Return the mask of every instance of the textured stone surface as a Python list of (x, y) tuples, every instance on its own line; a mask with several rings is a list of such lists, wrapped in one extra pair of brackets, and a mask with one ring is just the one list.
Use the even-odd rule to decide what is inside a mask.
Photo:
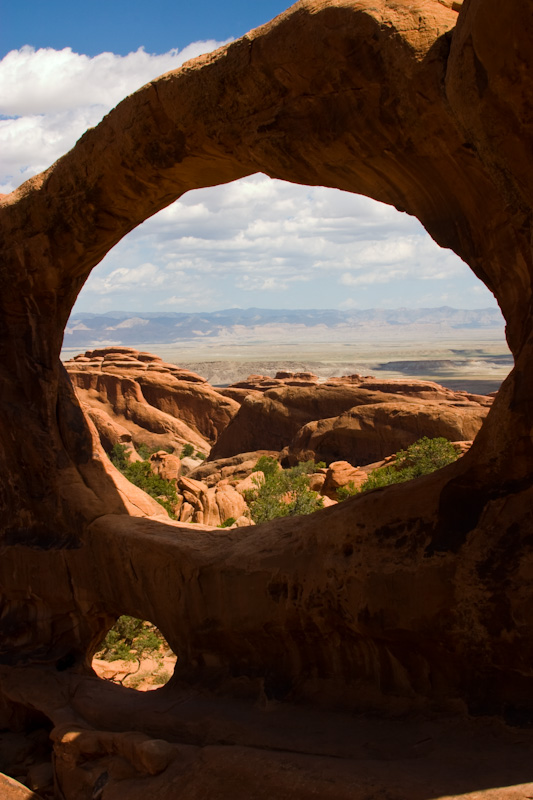
[(382, 459), (412, 444), (424, 436), (431, 438), (443, 437), (452, 442), (475, 437), (479, 430), (486, 415), (486, 410), (478, 407), (460, 408), (445, 404), (415, 403), (406, 403), (404, 398), (397, 396), (394, 402), (384, 402), (356, 407), (337, 417), (309, 423), (300, 429), (288, 446), (288, 456), (293, 461), (312, 458), (318, 461), (348, 460), (355, 465), (366, 465)]
[[(294, 700), (386, 714), (439, 707), (501, 717), (524, 726), (533, 720), (533, 525), (532, 360), (533, 53), (531, 5), (517, 0), (468, 0), (458, 12), (437, 0), (303, 0), (270, 24), (145, 86), (125, 100), (51, 168), (0, 200), (0, 363), (1, 711), (3, 721), (43, 712), (55, 725), (56, 768), (66, 800), (88, 800), (100, 791), (104, 773), (112, 777), (104, 798), (145, 797), (151, 780), (159, 798), (220, 796), (247, 796), (311, 797), (318, 784), (323, 797), (454, 797), (486, 791), (488, 797), (529, 796), (531, 758), (525, 733), (507, 747), (501, 737), (480, 770), (474, 757), (460, 767), (457, 758), (468, 751), (457, 731), (439, 753), (439, 773), (420, 773), (400, 750), (399, 776), (351, 755), (352, 772), (344, 773), (338, 757), (329, 773), (327, 735), (310, 741), (279, 715), (276, 735), (246, 751), (249, 730), (239, 727), (232, 753), (218, 743), (228, 741), (229, 696), (247, 695), (251, 701), (284, 704)], [(76, 297), (93, 266), (131, 229), (190, 189), (226, 182), (258, 171), (290, 181), (331, 186), (367, 195), (416, 216), (439, 244), (456, 251), (495, 295), (506, 319), (508, 341), (516, 361), (470, 451), (454, 465), (410, 485), (393, 486), (301, 518), (223, 532), (129, 515), (129, 504), (110, 476), (59, 359), (63, 330)], [(175, 680), (156, 695), (161, 708), (140, 707), (132, 694), (105, 695), (105, 685), (88, 673), (95, 645), (120, 612), (149, 619), (161, 629), (179, 657)], [(187, 742), (179, 742), (186, 699), (198, 690), (220, 695), (198, 714)], [(127, 737), (132, 729), (182, 750), (172, 772), (154, 774), (171, 751)], [(307, 746), (308, 780), (298, 755), (285, 755), (298, 739)], [(365, 726), (365, 741), (372, 752), (394, 759), (399, 751), (374, 744)], [(289, 710), (297, 722), (305, 718), (301, 704)], [(215, 750), (188, 751), (208, 741)], [(119, 371), (136, 370), (122, 357)]]
[(415, 381), (389, 381), (367, 378), (358, 382), (338, 379), (310, 387), (290, 385), (265, 390), (262, 395), (254, 393), (244, 399), (237, 413), (220, 435), (210, 454), (210, 459), (227, 458), (245, 450), (270, 449), (284, 450), (292, 462), (310, 459), (332, 461), (347, 460), (354, 465), (362, 465), (380, 460), (424, 436), (433, 437), (443, 436), (451, 441), (475, 438), (492, 402), (491, 398), (449, 390), (433, 382)]
[(132, 348), (116, 347), (90, 351), (69, 361), (65, 365), (79, 398), (90, 410), (91, 415), (101, 418), (102, 412), (108, 412), (143, 443), (175, 445), (178, 451), (182, 445), (189, 443), (204, 453), (209, 450), (209, 443), (215, 441), (220, 431), (225, 428), (238, 408), (238, 404), (215, 391), (204, 379), (194, 373), (165, 362), (150, 353), (140, 353)]
[(15, 780), (7, 776), (0, 773), (0, 795), (3, 800), (41, 800), (41, 797), (32, 790)]
[(344, 486), (351, 484), (356, 488), (363, 484), (368, 477), (368, 473), (359, 467), (354, 467), (349, 463), (344, 461), (331, 462), (324, 478), (320, 491), (331, 499), (337, 499), (337, 489)]

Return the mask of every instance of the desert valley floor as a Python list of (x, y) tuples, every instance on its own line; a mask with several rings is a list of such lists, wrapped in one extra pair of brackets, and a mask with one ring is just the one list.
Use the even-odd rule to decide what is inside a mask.
[[(459, 389), (483, 394), (496, 391), (511, 369), (513, 361), (501, 329), (448, 332), (443, 337), (434, 331), (422, 331), (400, 336), (369, 329), (358, 341), (282, 341), (277, 337), (267, 340), (250, 339), (226, 341), (221, 337), (211, 340), (196, 340), (177, 342), (173, 344), (149, 343), (133, 344), (137, 349), (156, 354), (166, 361), (196, 372), (208, 380), (211, 385), (223, 386), (244, 379), (251, 374), (273, 375), (279, 370), (314, 372), (321, 378), (357, 373), (391, 379), (404, 379), (408, 377), (435, 381), (451, 389)], [(62, 357), (65, 361), (82, 352), (83, 348), (63, 348)]]

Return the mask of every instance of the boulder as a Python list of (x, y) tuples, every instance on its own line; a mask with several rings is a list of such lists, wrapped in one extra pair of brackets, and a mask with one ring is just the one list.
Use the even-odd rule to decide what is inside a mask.
[(265, 477), (263, 471), (256, 471), (251, 473), (245, 478), (237, 482), (235, 486), (236, 491), (242, 496), (244, 496), (246, 492), (257, 491), (258, 487), (265, 481)]
[(150, 464), (152, 469), (155, 474), (167, 481), (176, 481), (181, 473), (181, 460), (175, 455), (170, 454), (165, 451), (158, 451), (150, 456)]
[(354, 467), (346, 461), (338, 461), (330, 463), (320, 493), (334, 500), (337, 500), (337, 489), (347, 485), (353, 483), (354, 487), (358, 487), (364, 483), (368, 476), (366, 472), (359, 467)]
[(209, 486), (216, 485), (223, 479), (229, 478), (234, 481), (238, 481), (243, 479), (250, 475), (255, 468), (258, 460), (263, 456), (274, 458), (278, 458), (278, 452), (269, 450), (259, 450), (257, 451), (240, 453), (230, 457), (204, 462), (196, 467), (190, 474), (192, 478), (203, 481)]
[(317, 472), (309, 475), (309, 488), (313, 491), (320, 493), (322, 493), (322, 489), (324, 485), (326, 478), (326, 474), (322, 472)]
[(217, 488), (207, 490), (214, 493), (215, 500), (218, 511), (218, 522), (212, 523), (220, 525), (230, 518), (238, 519), (242, 517), (247, 510), (247, 505), (243, 498), (242, 494), (233, 487), (229, 485), (215, 487)]
[(473, 438), (479, 431), (487, 413), (487, 407), (474, 404), (463, 406), (448, 404), (403, 402), (399, 399), (395, 402), (358, 406), (335, 418), (318, 420), (303, 426), (289, 444), (287, 460), (291, 463), (308, 460), (324, 460), (328, 462), (342, 460), (361, 466), (380, 460), (410, 445), (424, 436), (431, 438), (443, 437), (451, 441)]

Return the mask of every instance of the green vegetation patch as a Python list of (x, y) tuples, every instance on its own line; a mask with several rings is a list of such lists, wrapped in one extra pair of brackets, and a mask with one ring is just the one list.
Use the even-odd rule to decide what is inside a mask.
[(126, 455), (127, 449), (124, 445), (116, 444), (111, 451), (110, 458), (115, 467), (132, 483), (143, 490), (163, 506), (172, 519), (176, 519), (174, 509), (178, 502), (178, 498), (175, 483), (165, 480), (153, 472), (149, 460), (130, 462)]
[(256, 481), (257, 489), (246, 492), (245, 499), (249, 506), (251, 518), (256, 524), (280, 517), (291, 516), (311, 513), (323, 507), (323, 499), (315, 492), (309, 488), (309, 475), (315, 471), (316, 467), (313, 461), (302, 462), (296, 466), (286, 470), (282, 470), (275, 458), (263, 456), (258, 460), (254, 471), (261, 471), (265, 477), (264, 482)]
[(404, 482), (433, 472), (457, 460), (459, 455), (453, 444), (443, 437), (433, 438), (423, 437), (407, 448), (396, 453), (394, 463), (374, 470), (370, 473), (366, 481), (359, 487), (355, 487), (353, 481), (337, 490), (337, 497), (339, 502), (355, 495), (392, 484)]
[(163, 650), (170, 650), (169, 646), (162, 634), (153, 624), (133, 617), (124, 615), (118, 618), (117, 622), (109, 631), (98, 649), (96, 657), (109, 661), (123, 660), (134, 661), (149, 655), (158, 655)]

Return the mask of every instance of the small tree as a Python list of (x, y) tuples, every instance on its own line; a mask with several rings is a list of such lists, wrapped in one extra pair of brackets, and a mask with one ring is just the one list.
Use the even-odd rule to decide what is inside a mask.
[(115, 623), (99, 646), (97, 656), (108, 661), (123, 660), (133, 661), (146, 655), (157, 652), (162, 648), (168, 649), (168, 644), (158, 629), (150, 623), (124, 614)]
[(309, 476), (314, 470), (315, 466), (312, 461), (303, 462), (288, 470), (282, 470), (275, 458), (264, 456), (257, 461), (255, 470), (263, 472), (265, 478), (264, 482), (255, 481), (258, 488), (245, 493), (245, 499), (249, 505), (251, 517), (256, 524), (280, 517), (307, 514), (323, 507), (323, 499), (315, 492), (309, 488)]

